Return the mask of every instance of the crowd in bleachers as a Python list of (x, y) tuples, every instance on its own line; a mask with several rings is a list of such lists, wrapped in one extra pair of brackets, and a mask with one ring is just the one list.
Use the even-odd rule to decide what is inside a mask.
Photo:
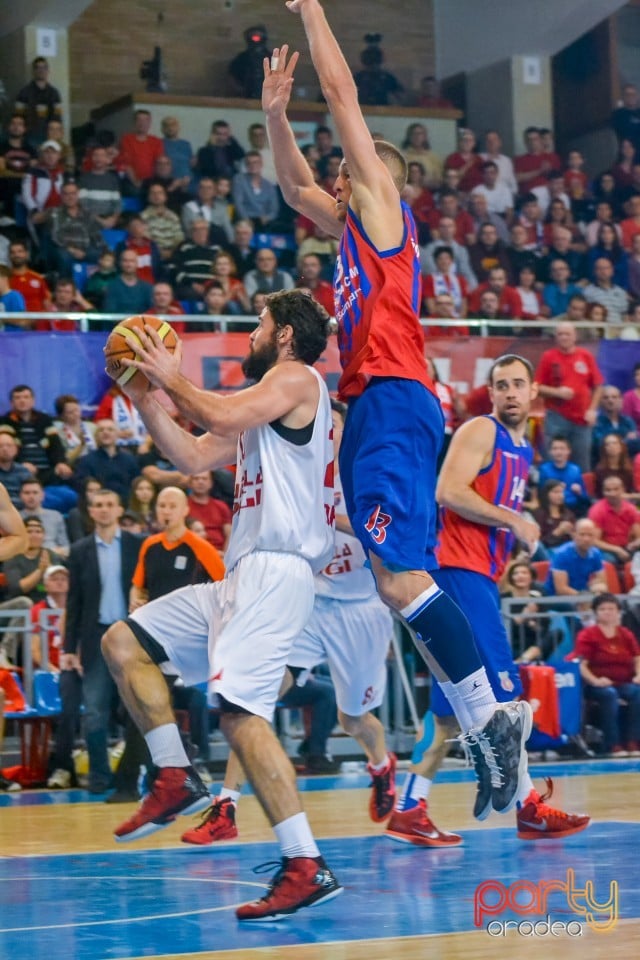
[[(0, 299), (6, 312), (91, 311), (240, 315), (256, 311), (255, 295), (298, 284), (331, 308), (330, 284), (336, 243), (285, 205), (275, 180), (275, 168), (263, 123), (252, 123), (246, 134), (251, 149), (245, 151), (223, 117), (216, 119), (203, 146), (182, 139), (177, 118), (164, 116), (159, 137), (152, 131), (150, 113), (136, 110), (132, 129), (118, 140), (107, 130), (99, 130), (76, 154), (66, 141), (56, 99), (50, 95), (46, 122), (19, 99), (0, 144), (0, 197), (5, 213), (0, 261), (5, 260), (10, 274), (0, 277)], [(422, 315), (432, 318), (453, 319), (478, 318), (513, 321), (564, 317), (594, 321), (594, 329), (632, 336), (624, 321), (632, 319), (640, 291), (640, 158), (636, 119), (640, 111), (637, 91), (630, 85), (624, 89), (624, 104), (611, 117), (620, 148), (608, 171), (587, 171), (579, 150), (558, 155), (551, 130), (528, 127), (524, 132), (524, 152), (507, 157), (498, 131), (488, 131), (480, 141), (472, 130), (461, 128), (456, 151), (441, 157), (430, 146), (427, 125), (411, 122), (401, 146), (408, 162), (408, 182), (403, 195), (417, 221), (423, 274)], [(341, 156), (328, 128), (320, 125), (303, 152), (318, 182), (331, 194)], [(5, 323), (8, 329), (75, 329), (75, 320), (25, 317)]]
[[(13, 315), (1, 325), (6, 330), (75, 330), (74, 312), (137, 314), (239, 316), (259, 312), (265, 293), (302, 286), (332, 313), (332, 275), (337, 242), (285, 206), (276, 182), (273, 161), (263, 124), (252, 124), (247, 134), (252, 149), (243, 150), (225, 119), (216, 119), (206, 143), (198, 148), (181, 138), (177, 118), (164, 117), (159, 138), (152, 133), (148, 111), (136, 111), (132, 130), (118, 141), (103, 130), (77, 155), (65, 140), (57, 101), (49, 95), (50, 114), (44, 124), (20, 100), (0, 144), (0, 196), (5, 214), (0, 230), (0, 310)], [(461, 129), (457, 151), (442, 158), (431, 149), (426, 124), (411, 123), (403, 143), (409, 174), (404, 196), (417, 222), (423, 274), (423, 316), (446, 320), (494, 319), (526, 331), (526, 320), (594, 321), (594, 328), (632, 337), (628, 322), (638, 321), (640, 292), (640, 141), (629, 118), (640, 116), (637, 91), (627, 87), (624, 107), (613, 116), (620, 152), (606, 172), (585, 171), (582, 155), (574, 149), (564, 160), (556, 153), (551, 131), (530, 127), (524, 132), (525, 152), (512, 158), (503, 153), (499, 133), (489, 130), (480, 145), (473, 131)], [(93, 421), (84, 420), (76, 397), (59, 396), (54, 414), (37, 410), (32, 386), (16, 383), (11, 392), (11, 406), (0, 419), (0, 480), (26, 519), (30, 542), (24, 555), (6, 563), (2, 572), (5, 598), (45, 602), (72, 543), (93, 532), (92, 499), (101, 488), (115, 492), (124, 509), (119, 526), (143, 536), (157, 531), (154, 503), (159, 489), (171, 485), (188, 491), (191, 520), (214, 546), (223, 551), (229, 534), (232, 474), (182, 476), (151, 444), (132, 405), (115, 386), (107, 393)], [(589, 394), (578, 416), (562, 417), (565, 383), (547, 382), (545, 447), (531, 480), (529, 506), (543, 531), (535, 557), (517, 557), (505, 590), (534, 599), (533, 572), (543, 581), (539, 591), (557, 595), (640, 592), (640, 407), (640, 382), (623, 396), (590, 366)], [(331, 193), (341, 157), (328, 128), (320, 125), (303, 152), (318, 182)], [(462, 404), (443, 383), (438, 389), (453, 430), (454, 419), (486, 411), (486, 391)], [(523, 659), (544, 658), (551, 645), (532, 625)], [(582, 348), (562, 344), (560, 327), (557, 348), (565, 355)], [(542, 362), (537, 377), (546, 387)]]

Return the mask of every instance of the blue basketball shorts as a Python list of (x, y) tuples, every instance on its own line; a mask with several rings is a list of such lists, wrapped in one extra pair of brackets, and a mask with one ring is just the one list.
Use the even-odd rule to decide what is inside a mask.
[(384, 565), (393, 571), (434, 569), (437, 565), (434, 553), (436, 540), (437, 510), (435, 499), (437, 461), (444, 435), (444, 420), (439, 400), (418, 381), (395, 378), (374, 378), (361, 395), (349, 401), (339, 460), (341, 478), (347, 511), (355, 533), (368, 556), (370, 551), (381, 559)]
[[(523, 692), (518, 669), (514, 662), (511, 648), (500, 610), (500, 600), (497, 585), (485, 575), (461, 568), (443, 568), (432, 573), (436, 582), (461, 608), (469, 620), (480, 657), (497, 701), (506, 702), (513, 700)], [(434, 677), (431, 698), (431, 709), (436, 716), (450, 716), (453, 712), (448, 701)]]

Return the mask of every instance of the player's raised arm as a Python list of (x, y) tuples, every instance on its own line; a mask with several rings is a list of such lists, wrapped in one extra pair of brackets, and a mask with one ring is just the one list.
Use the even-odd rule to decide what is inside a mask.
[(332, 236), (340, 238), (343, 227), (337, 217), (334, 199), (315, 182), (310, 167), (298, 147), (286, 114), (293, 83), (293, 74), (299, 55), (295, 52), (288, 58), (288, 45), (273, 49), (272, 59), (264, 58), (264, 78), (262, 94), (262, 103), (279, 186), (288, 205), (311, 219)]
[[(379, 248), (386, 249), (398, 243), (402, 235), (402, 217), (397, 186), (386, 166), (379, 157), (359, 106), (355, 82), (338, 43), (326, 19), (324, 11), (318, 0), (288, 0), (287, 5), (292, 12), (300, 13), (309, 43), (312, 58), (323, 92), (336, 126), (347, 164), (353, 195), (352, 203), (357, 213), (374, 221), (365, 224), (369, 234)], [(376, 226), (380, 222), (380, 231), (386, 236), (382, 243), (378, 243)]]

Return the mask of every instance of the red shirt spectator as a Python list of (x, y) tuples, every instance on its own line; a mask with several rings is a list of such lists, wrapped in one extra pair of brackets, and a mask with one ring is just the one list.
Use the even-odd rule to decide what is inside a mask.
[(491, 290), (498, 298), (498, 316), (508, 319), (520, 318), (522, 314), (522, 304), (519, 294), (515, 288), (507, 285), (507, 275), (505, 269), (498, 266), (490, 269), (487, 282), (479, 285), (471, 294), (469, 300), (469, 315), (480, 315), (482, 294)]
[(164, 144), (160, 138), (150, 135), (151, 117), (147, 110), (138, 110), (135, 115), (134, 126), (134, 131), (123, 135), (120, 142), (120, 152), (117, 160), (118, 166), (125, 170), (129, 178), (135, 186), (139, 186), (143, 180), (148, 179), (154, 176), (156, 159), (164, 154)]
[(602, 540), (614, 545), (626, 548), (633, 528), (635, 524), (640, 524), (640, 512), (628, 501), (623, 499), (617, 510), (607, 499), (603, 498), (592, 505), (588, 512), (588, 516), (602, 532)]
[(612, 681), (614, 685), (618, 685), (631, 682), (636, 674), (635, 665), (635, 658), (640, 656), (640, 647), (632, 632), (623, 626), (618, 627), (613, 637), (607, 637), (599, 625), (592, 625), (581, 630), (577, 636), (575, 654), (579, 658), (587, 661), (591, 673), (598, 677), (606, 677)]
[(51, 294), (43, 276), (28, 267), (29, 255), (27, 245), (22, 241), (16, 240), (10, 244), (9, 251), (10, 264), (12, 271), (9, 280), (10, 288), (22, 294), (27, 312), (35, 313), (40, 312), (48, 312), (51, 301)]
[(205, 527), (207, 540), (222, 553), (226, 548), (231, 530), (232, 516), (230, 508), (225, 502), (212, 498), (209, 494), (212, 487), (212, 478), (210, 472), (206, 471), (198, 474), (191, 475), (189, 479), (190, 494), (188, 498), (189, 515), (192, 519), (201, 521)]
[(429, 227), (433, 231), (437, 231), (441, 217), (449, 217), (455, 221), (455, 240), (462, 245), (466, 245), (470, 242), (470, 238), (475, 237), (475, 227), (474, 222), (470, 215), (464, 210), (460, 210), (453, 214), (435, 208), (428, 213), (426, 221)]
[(467, 417), (473, 417), (490, 414), (492, 410), (493, 406), (489, 393), (488, 386), (483, 384), (468, 393), (463, 399)]
[[(51, 628), (47, 632), (48, 658), (50, 667), (59, 671), (59, 660), (62, 647), (62, 641), (58, 626), (60, 619), (60, 614), (47, 620)], [(57, 605), (48, 597), (32, 606), (30, 612), (31, 622), (35, 632), (40, 630), (40, 615), (41, 611), (51, 609), (56, 609)], [(39, 639), (36, 635), (36, 645)]]
[(445, 163), (445, 169), (455, 169), (460, 171), (461, 175), (459, 183), (459, 190), (464, 193), (468, 193), (483, 182), (483, 174), (482, 167), (484, 161), (480, 155), (473, 153), (466, 156), (459, 152), (455, 152), (447, 156)]
[(622, 245), (626, 251), (631, 251), (633, 239), (636, 235), (640, 234), (640, 196), (634, 196), (629, 203), (631, 216), (621, 221), (620, 225), (622, 236)]
[[(585, 416), (589, 410), (594, 410), (593, 402), (594, 392), (603, 384), (603, 377), (592, 354), (586, 349), (576, 346), (577, 332), (570, 323), (560, 323), (556, 329), (556, 346), (544, 352), (540, 360), (535, 377), (541, 388), (540, 392), (545, 401), (545, 407), (556, 412), (566, 420), (579, 425), (587, 425)], [(554, 392), (561, 388), (568, 388), (573, 391), (571, 396), (560, 396), (544, 391), (547, 387)]]
[(30, 269), (26, 269), (20, 273), (12, 272), (9, 282), (11, 288), (21, 293), (25, 301), (26, 310), (33, 313), (41, 311), (48, 312), (50, 305), (50, 293), (45, 280), (42, 275)]

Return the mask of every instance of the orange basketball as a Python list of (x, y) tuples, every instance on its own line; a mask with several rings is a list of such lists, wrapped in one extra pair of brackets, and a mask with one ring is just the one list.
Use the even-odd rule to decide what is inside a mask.
[(106, 373), (122, 387), (135, 377), (147, 379), (142, 372), (133, 367), (122, 365), (121, 360), (125, 358), (130, 359), (136, 359), (136, 354), (130, 345), (132, 340), (139, 340), (138, 331), (144, 332), (145, 324), (155, 329), (166, 347), (170, 352), (174, 351), (178, 340), (177, 335), (169, 323), (152, 315), (140, 315), (130, 317), (116, 325), (109, 335), (104, 350), (106, 365)]

